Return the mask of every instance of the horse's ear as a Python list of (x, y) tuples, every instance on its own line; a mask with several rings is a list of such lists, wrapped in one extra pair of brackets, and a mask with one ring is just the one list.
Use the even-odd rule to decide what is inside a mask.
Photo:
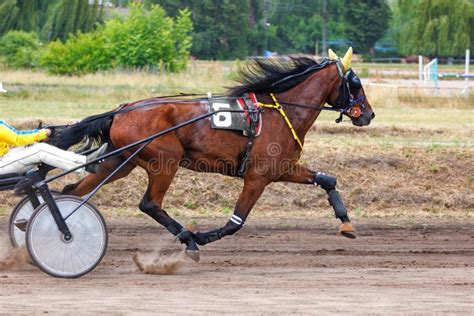
[(351, 65), (353, 51), (352, 47), (349, 47), (349, 48), (344, 56), (342, 60), (342, 63), (344, 67), (344, 71), (346, 72), (350, 69)]
[(334, 60), (338, 59), (338, 57), (335, 52), (331, 49), (329, 49), (328, 52), (328, 56), (330, 60)]

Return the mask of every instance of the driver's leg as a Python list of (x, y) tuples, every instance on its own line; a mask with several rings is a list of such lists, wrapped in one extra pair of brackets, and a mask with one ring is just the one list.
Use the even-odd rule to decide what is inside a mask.
[(11, 149), (4, 155), (0, 157), (0, 174), (4, 174), (15, 173), (22, 174), (35, 167), (30, 165), (27, 166), (20, 162), (25, 156), (30, 154), (25, 151), (26, 147), (16, 147)]
[[(40, 163), (44, 163), (64, 170), (68, 170), (85, 163), (87, 159), (86, 156), (80, 155), (69, 151), (65, 151), (50, 145), (43, 143), (35, 143), (34, 145), (13, 148), (4, 155), (0, 160), (0, 174), (15, 173), (24, 173)], [(82, 173), (83, 169), (82, 168), (77, 171)]]

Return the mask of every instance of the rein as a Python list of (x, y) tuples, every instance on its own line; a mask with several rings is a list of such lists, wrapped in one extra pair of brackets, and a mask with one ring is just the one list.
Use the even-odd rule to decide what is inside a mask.
[[(297, 107), (309, 109), (317, 111), (322, 110), (331, 111), (340, 113), (340, 117), (335, 120), (336, 124), (342, 122), (344, 115), (358, 119), (362, 112), (360, 107), (364, 107), (364, 96), (354, 99), (351, 94), (347, 77), (342, 70), (342, 63), (338, 60), (334, 60), (324, 59), (320, 64), (312, 66), (300, 73), (288, 76), (273, 83), (272, 86), (275, 86), (283, 82), (299, 76), (305, 75), (312, 71), (321, 69), (330, 64), (335, 63), (337, 64), (338, 73), (342, 80), (340, 88), (341, 90), (340, 96), (341, 102), (338, 101), (338, 107), (320, 106), (317, 107), (309, 105), (287, 102), (278, 102), (273, 94), (270, 94), (275, 104), (266, 104), (260, 103), (261, 107), (273, 108), (278, 110), (283, 117), (292, 132), (295, 139), (298, 143), (302, 151), (303, 149), (302, 143), (299, 139), (281, 106), (282, 104)], [(130, 107), (126, 107), (128, 103), (121, 104), (118, 108), (104, 113), (87, 118), (80, 122), (84, 123), (90, 122), (108, 117), (111, 119), (116, 115), (148, 107), (155, 106), (172, 102), (180, 104), (209, 101), (209, 97), (205, 94), (185, 93), (179, 93), (181, 94), (163, 96), (157, 97), (152, 101), (140, 103)], [(68, 128), (72, 124), (66, 124), (62, 125), (52, 125), (44, 127), (54, 129)], [(233, 97), (222, 95), (218, 95), (212, 98), (218, 99), (221, 98), (231, 99), (235, 100), (241, 97)], [(169, 100), (170, 98), (189, 97), (190, 95), (198, 98), (188, 99)], [(345, 102), (346, 106), (343, 105)]]
[(360, 96), (359, 98), (351, 100), (349, 104), (344, 108), (334, 108), (325, 106), (317, 108), (311, 106), (299, 104), (283, 102), (279, 102), (276, 98), (272, 92), (270, 95), (274, 103), (275, 104), (268, 104), (259, 102), (259, 106), (266, 108), (272, 108), (278, 110), (281, 115), (292, 133), (293, 137), (299, 146), (302, 152), (304, 150), (302, 142), (298, 136), (292, 124), (282, 107), (281, 104), (287, 105), (315, 110), (325, 110), (336, 111), (340, 113), (340, 118), (336, 119), (336, 123), (340, 123), (344, 114), (353, 117), (357, 118), (361, 115), (361, 111), (359, 107), (355, 106), (366, 99), (364, 96)]
[(304, 75), (313, 70), (320, 69), (331, 63), (336, 63), (337, 67), (338, 75), (341, 79), (340, 91), (337, 103), (338, 107), (334, 108), (325, 106), (320, 107), (316, 107), (294, 103), (278, 102), (273, 93), (269, 93), (274, 103), (275, 104), (267, 104), (259, 102), (260, 107), (277, 109), (289, 128), (295, 140), (303, 153), (303, 144), (286, 114), (281, 105), (282, 104), (305, 108), (315, 110), (325, 110), (336, 111), (340, 113), (340, 116), (334, 121), (339, 124), (343, 119), (343, 115), (346, 115), (352, 118), (357, 118), (361, 116), (362, 112), (361, 107), (364, 108), (365, 95), (362, 95), (356, 99), (353, 96), (351, 92), (351, 83), (349, 82), (350, 70), (346, 72), (343, 71), (344, 67), (340, 61), (341, 60), (331, 61), (326, 59), (317, 67), (310, 67), (303, 72), (282, 78), (272, 85), (276, 85), (290, 79)]
[[(341, 79), (340, 92), (336, 107), (323, 106), (317, 107), (307, 105), (285, 102), (278, 102), (281, 104), (304, 108), (315, 110), (323, 110), (339, 112), (340, 116), (334, 121), (339, 124), (343, 119), (343, 114), (353, 118), (358, 118), (362, 113), (361, 108), (364, 108), (365, 96), (361, 96), (356, 99), (354, 99), (351, 93), (349, 78), (351, 72), (350, 68), (347, 72), (343, 71), (344, 67), (339, 59), (335, 60), (330, 60), (326, 58), (319, 64), (312, 66), (302, 72), (285, 77), (273, 83), (272, 86), (275, 86), (281, 83), (294, 78), (305, 75), (312, 71), (321, 69), (330, 64), (336, 63), (338, 74)], [(270, 94), (274, 100), (276, 102), (274, 95)]]
[[(173, 98), (187, 96), (203, 96), (199, 98), (180, 100), (160, 100), (147, 102), (130, 107), (124, 107), (129, 104), (126, 103), (119, 105), (118, 109), (113, 110), (91, 117), (85, 119), (80, 122), (90, 122), (107, 117), (113, 118), (116, 115), (129, 112), (136, 110), (153, 106), (157, 106), (162, 104), (166, 104), (171, 102), (180, 104), (200, 102), (209, 100), (205, 94), (182, 94), (166, 96), (156, 97), (160, 99)], [(317, 108), (309, 105), (285, 102), (279, 102), (282, 104), (297, 107), (305, 108), (315, 110), (326, 110), (338, 112), (342, 112), (342, 109), (325, 106)], [(61, 125), (53, 125), (43, 126), (46, 128), (64, 128), (70, 126), (74, 124), (63, 124)], [(234, 97), (219, 95), (212, 98), (216, 99), (223, 98), (235, 100), (241, 97)]]

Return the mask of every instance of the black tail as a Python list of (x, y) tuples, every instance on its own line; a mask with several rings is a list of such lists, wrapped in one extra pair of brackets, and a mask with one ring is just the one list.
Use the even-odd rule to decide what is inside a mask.
[(88, 117), (75, 124), (56, 129), (54, 137), (50, 138), (49, 143), (63, 149), (67, 149), (73, 145), (82, 141), (91, 140), (99, 144), (99, 145), (109, 141), (109, 132), (115, 111), (108, 112)]

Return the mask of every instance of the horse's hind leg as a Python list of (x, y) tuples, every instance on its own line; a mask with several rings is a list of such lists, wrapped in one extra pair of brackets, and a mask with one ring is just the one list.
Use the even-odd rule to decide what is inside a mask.
[(171, 183), (178, 168), (177, 163), (176, 166), (170, 167), (170, 170), (157, 175), (149, 172), (149, 184), (146, 193), (139, 205), (140, 210), (144, 212), (166, 228), (167, 230), (178, 238), (180, 242), (186, 244), (186, 254), (192, 259), (199, 262), (199, 249), (192, 237), (191, 232), (186, 229), (180, 224), (168, 215), (168, 214), (162, 207), (162, 201)]
[[(90, 174), (76, 183), (67, 185), (64, 187), (61, 194), (66, 194), (78, 196), (83, 196), (91, 191), (114, 170), (122, 163), (125, 158), (121, 157), (112, 158), (107, 160), (98, 166), (97, 174)], [(116, 174), (107, 182), (109, 183), (124, 177), (128, 175), (136, 166), (136, 165), (131, 162), (129, 162)]]
[(339, 234), (349, 238), (355, 238), (354, 229), (347, 214), (347, 210), (336, 188), (337, 183), (336, 178), (321, 172), (316, 172), (298, 164), (292, 168), (292, 171), (281, 176), (277, 181), (294, 182), (292, 183), (311, 184), (318, 185), (325, 190), (328, 195), (328, 200), (335, 212), (336, 217), (340, 219), (342, 223), (340, 227)]
[(269, 182), (268, 180), (260, 177), (246, 177), (244, 179), (244, 187), (235, 206), (233, 214), (225, 226), (217, 229), (206, 232), (198, 232), (194, 234), (194, 238), (198, 244), (203, 245), (220, 239), (228, 235), (232, 235), (241, 229), (252, 208), (263, 192), (265, 187)]

